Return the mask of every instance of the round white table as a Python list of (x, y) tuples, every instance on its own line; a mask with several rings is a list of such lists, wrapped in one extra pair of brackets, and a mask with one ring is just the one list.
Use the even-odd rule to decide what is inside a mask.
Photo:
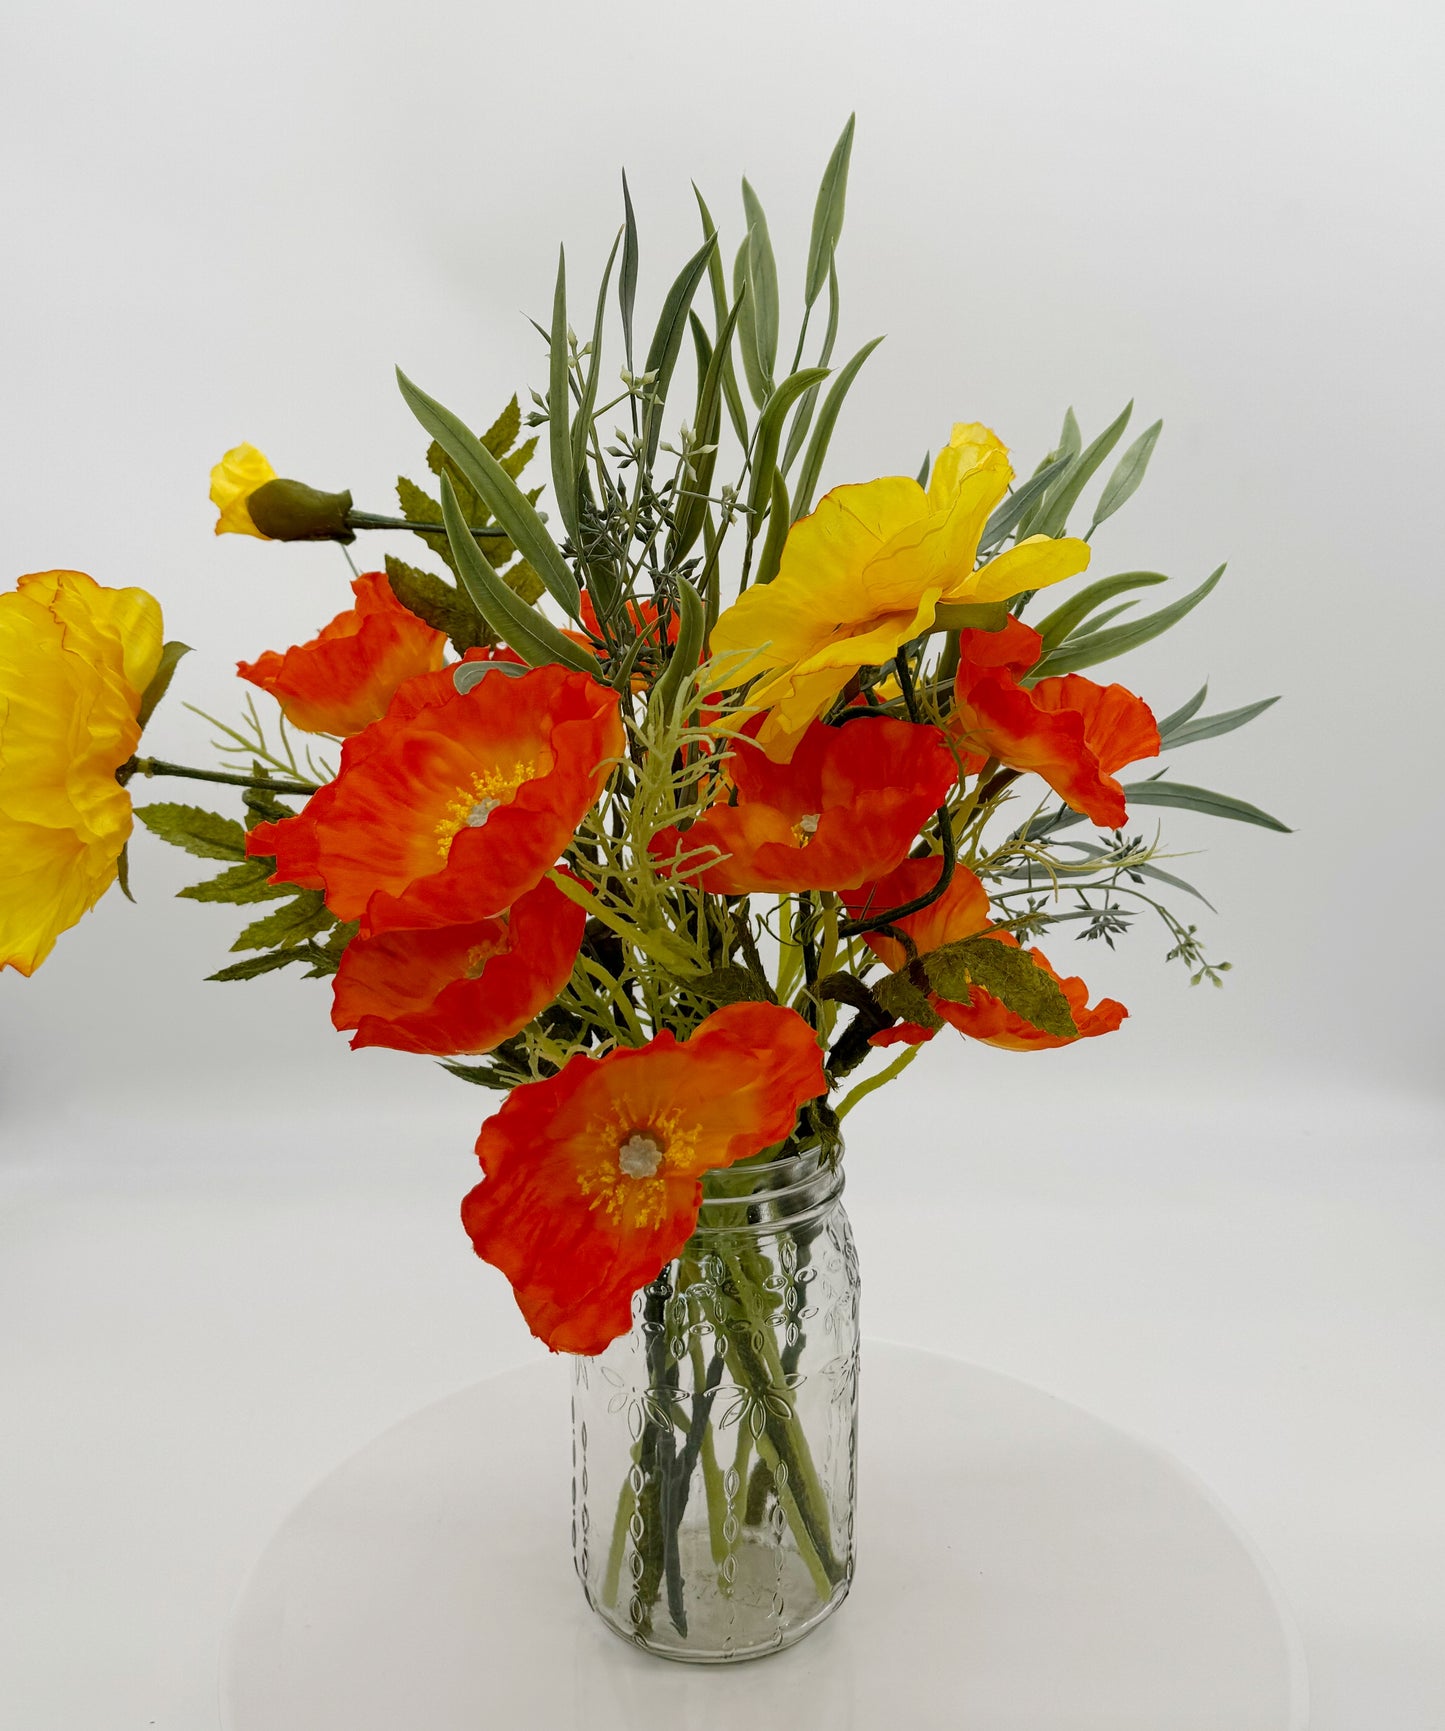
[(342, 1464), (299, 1504), (275, 1535), (242, 1596), (223, 1658), (222, 1720), (228, 1731), (472, 1731), (482, 1727), (601, 1731), (630, 1727), (947, 1731), (1302, 1731), (1308, 1722), (1303, 1657), (1290, 1617), (1251, 1543), (1201, 1483), (1169, 1456), (1038, 1390), (988, 1370), (877, 1340), (864, 1347), (857, 1577), (849, 1601), (797, 1649), (732, 1668), (674, 1665), (638, 1652), (608, 1633), (586, 1608), (568, 1554), (569, 1428), (566, 1365), (550, 1360), (486, 1381), (404, 1420)]

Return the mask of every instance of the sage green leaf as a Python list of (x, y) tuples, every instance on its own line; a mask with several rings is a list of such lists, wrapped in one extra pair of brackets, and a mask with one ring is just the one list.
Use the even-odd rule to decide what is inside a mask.
[(1089, 615), (1117, 595), (1142, 587), (1152, 586), (1168, 581), (1166, 574), (1144, 571), (1130, 571), (1097, 580), (1076, 593), (1042, 620), (1036, 628), (1043, 641), (1043, 653), (1047, 654), (1068, 638)]
[(1207, 697), (1208, 691), (1207, 681), (1196, 694), (1177, 710), (1158, 724), (1161, 736), (1166, 732), (1184, 724), (1197, 714)]
[(748, 180), (742, 179), (742, 195), (750, 242), (750, 272), (755, 294), (754, 315), (759, 357), (765, 376), (772, 378), (776, 366), (780, 316), (777, 267), (764, 210)]
[[(541, 579), (547, 590), (570, 617), (579, 618), (580, 593), (577, 581), (528, 499), (487, 449), (456, 416), (416, 386), (398, 368), (397, 375), (402, 394), (415, 415), (478, 494)], [(492, 567), (477, 551), (467, 521), (452, 491), (453, 511), (460, 535), (478, 561)], [(457, 559), (458, 536), (449, 532), (453, 555)]]
[(805, 290), (805, 305), (811, 309), (831, 269), (844, 221), (847, 184), (856, 117), (851, 114), (829, 158), (816, 200), (809, 246)]
[(768, 515), (768, 525), (755, 579), (758, 584), (769, 584), (777, 574), (784, 545), (790, 526), (788, 490), (781, 471), (774, 469), (772, 491)]
[(622, 265), (619, 280), (619, 304), (623, 328), (624, 346), (628, 370), (633, 368), (633, 326), (639, 263), (639, 247), (636, 220), (625, 170), (622, 175), (625, 215)]
[(826, 368), (801, 369), (780, 383), (769, 398), (760, 416), (750, 464), (752, 472), (747, 506), (753, 515), (752, 528), (753, 532), (765, 504), (772, 496), (772, 485), (785, 417), (793, 405), (808, 389), (829, 376)]
[(1118, 510), (1133, 494), (1141, 483), (1162, 429), (1162, 420), (1158, 420), (1145, 430), (1124, 453), (1105, 485), (1095, 509), (1090, 532)]
[(739, 345), (750, 395), (759, 409), (765, 404), (772, 389), (771, 377), (761, 364), (757, 330), (756, 293), (751, 263), (751, 236), (747, 236), (741, 244), (735, 258), (733, 274), (733, 299), (741, 303), (738, 330)]
[(596, 675), (600, 671), (595, 657), (586, 649), (565, 636), (540, 613), (519, 598), (479, 551), (465, 524), (449, 477), (442, 477), (442, 513), (464, 588), (495, 633), (533, 667), (555, 662)]
[(692, 302), (717, 243), (715, 237), (705, 242), (683, 268), (669, 290), (647, 355), (644, 371), (657, 375), (650, 391), (651, 400), (647, 406), (647, 458), (649, 463), (655, 458), (660, 437), (663, 411), (673, 372), (679, 356)]
[(932, 988), (939, 996), (961, 1004), (969, 1003), (969, 986), (975, 984), (1039, 1031), (1064, 1039), (1076, 1037), (1079, 1032), (1062, 987), (1034, 960), (1032, 953), (981, 934), (941, 946), (923, 958), (923, 966)]
[(670, 716), (680, 693), (699, 665), (706, 628), (705, 604), (690, 583), (680, 580), (676, 587), (676, 601), (679, 617), (677, 640), (666, 664), (654, 687), (653, 698), (663, 716)]
[[(987, 552), (1002, 541), (1039, 502), (1045, 491), (1056, 482), (1063, 479), (1074, 457), (1048, 458), (1034, 475), (1016, 489), (997, 507), (988, 520), (980, 540), (980, 552)], [(927, 464), (920, 476), (920, 485), (927, 485)]]
[(190, 646), (176, 640), (164, 643), (156, 670), (142, 694), (137, 714), (137, 721), (142, 732), (148, 723), (156, 707), (167, 691), (179, 662), (184, 655), (191, 652)]
[(931, 633), (971, 629), (995, 632), (1003, 629), (1011, 617), (1009, 600), (989, 603), (950, 603), (937, 605)]
[(1161, 726), (1161, 750), (1169, 750), (1225, 734), (1245, 725), (1280, 700), (1275, 696), (1228, 711), (1178, 724), (1167, 730)]
[(839, 371), (825, 396), (801, 466), (792, 507), (795, 520), (809, 513), (829, 444), (847, 393), (866, 360), (884, 339), (881, 335), (866, 343)]
[[(719, 334), (717, 344), (723, 353), (723, 388), (730, 418), (739, 442), (746, 448), (749, 441), (747, 420), (731, 354), (731, 340), (724, 342), (721, 333), (728, 316), (729, 301), (726, 287), (720, 242), (709, 256), (708, 273), (714, 309), (714, 325)], [(694, 181), (693, 189), (700, 215), (705, 239), (717, 240), (717, 228), (703, 196)]]
[(310, 959), (309, 952), (290, 947), (252, 956), (224, 968), (205, 978), (213, 982), (226, 982), (250, 979), (295, 963), (305, 963)]
[(1126, 785), (1123, 789), (1128, 806), (1145, 805), (1193, 810), (1209, 816), (1243, 822), (1283, 833), (1293, 833), (1291, 828), (1259, 808), (1230, 796), (1188, 785), (1164, 780), (1150, 780)]
[(134, 905), (136, 900), (130, 889), (129, 862), (128, 853), (129, 839), (123, 845), (116, 861), (117, 883), (124, 898)]
[(1078, 671), (1122, 655), (1162, 634), (1180, 621), (1211, 593), (1221, 579), (1227, 566), (1221, 565), (1195, 590), (1170, 606), (1113, 628), (1085, 635), (1062, 644), (1029, 674), (1029, 683), (1044, 675), (1060, 675)]
[(579, 541), (576, 476), (572, 437), (565, 251), (559, 247), (559, 260), (555, 285), (549, 351), (548, 430), (553, 489), (562, 521), (575, 549)]
[(1066, 532), (1068, 517), (1086, 485), (1118, 442), (1130, 419), (1134, 405), (1131, 399), (1115, 420), (1082, 451), (1066, 475), (1050, 488), (1041, 511), (1034, 525), (1034, 532), (1057, 538)]
[(710, 1003), (720, 1006), (740, 1002), (777, 1002), (776, 996), (767, 982), (758, 978), (752, 971), (737, 964), (728, 964), (701, 975), (679, 978), (679, 983), (688, 991)]
[(918, 485), (926, 490), (931, 472), (932, 454), (930, 450), (925, 455), (915, 478)]
[[(1066, 412), (1057, 446), (1044, 460), (1041, 469), (1050, 464), (1078, 457), (1082, 442), (1081, 433), (1074, 411), (1071, 406)], [(1043, 500), (1038, 500), (1019, 520), (1017, 535), (1020, 540), (1032, 534), (1043, 508)]]
[(459, 653), (464, 655), (470, 648), (495, 644), (496, 636), (469, 597), (439, 577), (409, 565), (389, 554), (385, 558), (385, 569), (392, 592), (401, 605), (432, 628), (445, 633)]
[(481, 442), (492, 455), (501, 461), (512, 448), (521, 428), (521, 415), (518, 397), (514, 394), (510, 401), (491, 426), (482, 436)]
[[(572, 424), (572, 460), (575, 484), (586, 482), (588, 440), (593, 426), (603, 344), (606, 296), (622, 236), (620, 230), (608, 257), (597, 299), (587, 369), (580, 402)], [(578, 543), (579, 536), (573, 532), (574, 545)], [(578, 545), (579, 557), (584, 550)]]
[(932, 1031), (940, 1029), (944, 1024), (925, 993), (914, 983), (906, 968), (891, 974), (872, 987), (874, 997), (881, 1008), (889, 1015)]
[(669, 547), (669, 563), (674, 565), (686, 555), (702, 531), (716, 462), (727, 373), (730, 366), (729, 350), (741, 303), (735, 303), (722, 319), (717, 344), (709, 348), (698, 398), (695, 424), (698, 443), (704, 447), (713, 446), (695, 458), (691, 476), (686, 480), (684, 494), (676, 512)]
[(151, 833), (197, 857), (238, 861), (246, 858), (245, 831), (237, 821), (189, 804), (158, 802), (134, 808), (134, 815)]
[(316, 890), (304, 890), (290, 901), (248, 925), (241, 933), (231, 947), (233, 951), (281, 948), (290, 949), (334, 924), (334, 917), (327, 908), (322, 893)]
[[(805, 440), (819, 393), (819, 387), (813, 386), (805, 393), (794, 412), (781, 463), (781, 471), (786, 476)], [(818, 361), (819, 366), (830, 367), (837, 334), (839, 313), (839, 296), (836, 270), (829, 268), (829, 319)]]
[(272, 884), (268, 881), (275, 868), (274, 859), (252, 859), (233, 866), (210, 879), (177, 891), (178, 898), (198, 901), (243, 904), (276, 899), (294, 894), (296, 885)]

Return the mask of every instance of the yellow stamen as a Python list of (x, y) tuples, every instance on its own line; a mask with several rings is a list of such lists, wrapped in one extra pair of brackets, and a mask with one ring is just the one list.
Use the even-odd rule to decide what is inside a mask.
[(519, 788), (539, 774), (536, 763), (518, 761), (510, 772), (495, 769), (474, 774), (468, 787), (460, 789), (444, 809), (445, 814), (436, 827), (437, 851), (444, 859), (448, 855), (454, 838), (463, 827), (482, 828), (495, 810), (510, 802)]

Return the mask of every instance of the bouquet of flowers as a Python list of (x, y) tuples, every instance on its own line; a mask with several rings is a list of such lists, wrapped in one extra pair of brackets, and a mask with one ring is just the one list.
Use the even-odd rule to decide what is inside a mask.
[[(1139, 808), (1183, 808), (1282, 829), (1257, 807), (1136, 766), (1245, 724), (1274, 699), (1205, 715), (1203, 689), (1168, 714), (1093, 672), (1186, 619), (1224, 574), (1140, 611), (1164, 575), (1136, 570), (1086, 579), (1096, 539), (1143, 481), (1161, 423), (1126, 442), (1132, 404), (1086, 443), (1071, 411), (1054, 448), (1023, 478), (989, 426), (960, 421), (919, 469), (821, 491), (831, 435), (876, 338), (835, 364), (851, 120), (828, 163), (816, 204), (789, 364), (779, 275), (762, 203), (743, 181), (744, 233), (728, 276), (719, 232), (700, 194), (701, 244), (675, 277), (651, 326), (638, 322), (639, 236), (631, 200), (579, 338), (564, 257), (541, 335), (546, 372), (525, 418), (516, 399), (481, 433), (402, 374), (400, 388), (427, 438), (428, 485), (400, 479), (391, 516), (283, 477), (249, 444), (229, 452), (211, 475), (219, 532), (352, 546), (363, 532), (407, 533), (431, 558), (353, 575), (351, 604), (307, 642), (237, 667), (271, 702), (216, 723), (220, 767), (182, 767), (139, 748), (186, 646), (165, 641), (155, 599), (66, 571), (27, 577), (0, 599), (1, 960), (27, 974), (125, 869), (133, 815), (152, 833), (222, 867), (182, 896), (258, 907), (214, 979), (233, 982), (292, 967), (331, 982), (333, 1022), (352, 1042), (434, 1056), (454, 1075), (504, 1095), (476, 1142), (483, 1177), (461, 1208), (474, 1250), (505, 1273), (533, 1333), (578, 1360), (578, 1567), (594, 1605), (635, 1640), (686, 1656), (737, 1657), (795, 1638), (839, 1601), (851, 1576), (857, 1272), (837, 1197), (845, 1120), (937, 1036), (1034, 1054), (1117, 1031), (1127, 1011), (1053, 965), (1038, 941), (1071, 935), (1111, 945), (1146, 914), (1195, 983), (1223, 976), (1174, 898), (1202, 896), (1164, 866), (1161, 837), (1131, 827)], [(183, 775), (240, 789), (240, 816), (175, 801), (131, 805), (138, 780)], [(540, 443), (551, 496), (527, 475)]]

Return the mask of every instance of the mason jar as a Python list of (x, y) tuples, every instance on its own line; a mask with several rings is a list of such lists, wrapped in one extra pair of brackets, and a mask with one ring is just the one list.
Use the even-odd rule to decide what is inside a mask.
[(738, 1661), (777, 1650), (801, 1639), (844, 1601), (853, 1576), (859, 1331), (859, 1266), (842, 1200), (841, 1162), (812, 1148), (707, 1174), (697, 1228), (678, 1258), (634, 1298), (632, 1329), (597, 1356), (573, 1359), (573, 1537), (576, 1568), (589, 1604), (615, 1633), (658, 1655), (696, 1662)]

